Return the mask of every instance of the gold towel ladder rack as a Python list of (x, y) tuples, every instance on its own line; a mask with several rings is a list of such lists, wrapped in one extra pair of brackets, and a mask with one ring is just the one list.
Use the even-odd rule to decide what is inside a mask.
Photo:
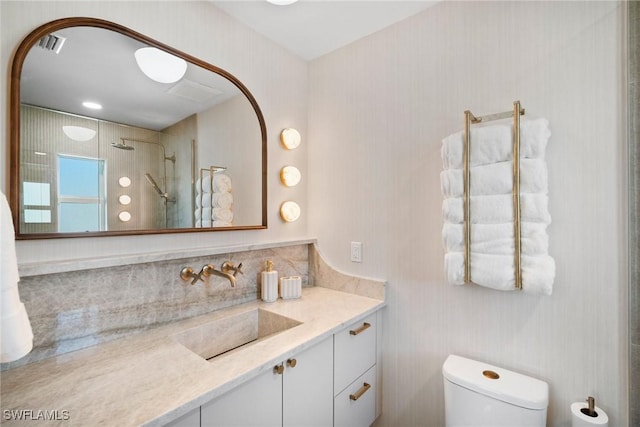
[(470, 200), (470, 156), (471, 138), (470, 133), (471, 125), (513, 117), (513, 186), (514, 234), (515, 249), (514, 253), (515, 275), (515, 289), (522, 289), (520, 216), (520, 116), (525, 114), (525, 110), (521, 106), (520, 101), (514, 101), (513, 110), (479, 117), (474, 116), (468, 109), (465, 113), (464, 148), (463, 152), (464, 200), (464, 236), (465, 240), (464, 261), (464, 283), (471, 283), (471, 261), (470, 257), (471, 233)]
[[(199, 192), (200, 201), (199, 210), (200, 214), (201, 228), (205, 228), (204, 223), (203, 211), (204, 207), (203, 205), (204, 191), (204, 173), (207, 172), (209, 173), (210, 185), (211, 193), (213, 193), (213, 187), (214, 173), (222, 172), (226, 170), (226, 167), (212, 165), (208, 168), (199, 168), (199, 181), (200, 185)], [(213, 220), (211, 217), (211, 228), (213, 225)]]

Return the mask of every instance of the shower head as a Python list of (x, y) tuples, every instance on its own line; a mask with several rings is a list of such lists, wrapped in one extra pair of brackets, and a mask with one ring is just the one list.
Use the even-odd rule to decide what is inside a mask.
[(147, 180), (153, 187), (160, 196), (166, 198), (168, 197), (168, 194), (162, 192), (162, 191), (159, 187), (154, 179), (149, 173), (145, 173), (145, 177)]
[(112, 147), (125, 150), (132, 150), (136, 149), (132, 146), (128, 145), (127, 146), (124, 139), (120, 139), (122, 140), (118, 143), (116, 142), (111, 143)]

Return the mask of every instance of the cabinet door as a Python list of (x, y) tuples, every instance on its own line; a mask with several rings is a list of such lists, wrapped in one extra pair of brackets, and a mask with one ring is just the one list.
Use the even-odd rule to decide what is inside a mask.
[(332, 426), (333, 422), (333, 341), (331, 337), (310, 348), (296, 355), (285, 363), (285, 372), (283, 378), (283, 423), (284, 427), (314, 426), (323, 427)]
[(268, 371), (228, 392), (213, 401), (201, 406), (201, 427), (223, 427), (240, 426), (269, 427), (282, 426), (282, 376), (272, 371)]

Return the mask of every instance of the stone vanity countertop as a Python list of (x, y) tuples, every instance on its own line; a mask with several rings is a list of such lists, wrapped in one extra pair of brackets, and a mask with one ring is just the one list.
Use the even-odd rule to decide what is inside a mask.
[[(383, 301), (316, 286), (303, 289), (302, 298), (268, 303), (255, 301), (169, 324), (134, 335), (9, 370), (1, 373), (1, 404), (3, 425), (46, 424), (44, 411), (58, 420), (49, 424), (134, 426), (141, 425), (155, 426), (167, 423), (221, 395), (249, 379), (274, 367), (288, 358), (383, 307)], [(302, 322), (297, 326), (224, 356), (207, 361), (177, 342), (173, 336), (181, 332), (230, 315), (252, 310), (256, 307)], [(17, 416), (22, 415), (36, 421), (14, 421), (9, 410)]]

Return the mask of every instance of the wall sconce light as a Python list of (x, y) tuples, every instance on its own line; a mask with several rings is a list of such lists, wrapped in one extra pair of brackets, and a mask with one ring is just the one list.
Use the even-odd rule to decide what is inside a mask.
[(119, 185), (124, 188), (128, 187), (131, 185), (131, 181), (129, 177), (123, 176), (124, 177), (120, 177), (118, 181)]
[(282, 145), (287, 149), (292, 150), (296, 148), (300, 145), (301, 139), (301, 135), (296, 129), (292, 128), (286, 128), (281, 131), (280, 138)]
[(123, 222), (127, 222), (130, 221), (132, 216), (131, 215), (128, 211), (121, 211), (118, 215), (119, 220)]
[(120, 204), (124, 205), (128, 205), (130, 204), (132, 200), (130, 196), (128, 195), (120, 195), (118, 199)]
[(292, 201), (286, 201), (281, 205), (280, 212), (281, 217), (284, 221), (288, 222), (292, 222), (297, 220), (300, 216), (301, 211), (300, 207), (296, 202)]
[(298, 168), (294, 166), (286, 166), (281, 169), (280, 175), (280, 179), (283, 185), (290, 187), (297, 185), (301, 179), (301, 174)]

